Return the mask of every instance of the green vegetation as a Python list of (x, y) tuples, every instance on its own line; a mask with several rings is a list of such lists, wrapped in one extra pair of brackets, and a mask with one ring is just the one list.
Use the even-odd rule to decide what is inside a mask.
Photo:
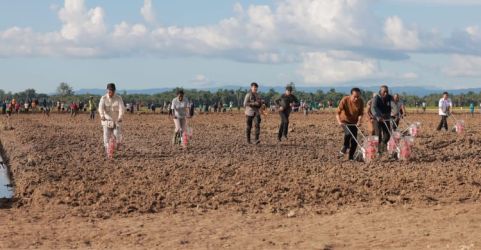
[[(90, 96), (94, 96), (98, 100), (100, 96), (86, 94), (84, 95), (76, 95), (71, 87), (66, 83), (61, 83), (57, 89), (57, 93), (50, 95), (38, 93), (33, 89), (28, 89), (24, 91), (16, 93), (7, 93), (0, 89), (0, 100), (14, 98), (21, 102), (37, 99), (41, 104), (45, 98), (50, 102), (62, 101), (66, 103), (77, 102), (86, 102)], [(203, 90), (189, 89), (185, 90), (186, 96), (197, 105), (212, 105), (216, 103), (228, 104), (232, 102), (234, 107), (242, 106), (244, 97), (248, 90), (248, 87), (234, 90), (230, 89), (219, 89), (215, 92)], [(335, 88), (326, 92), (319, 90), (315, 92), (311, 92), (295, 91), (295, 95), (301, 100), (305, 101), (310, 104), (312, 108), (318, 108), (321, 101), (326, 107), (328, 101), (332, 101), (335, 107), (345, 93), (336, 92)], [(123, 98), (125, 103), (141, 103), (147, 105), (153, 103), (159, 105), (170, 102), (173, 99), (178, 88), (175, 88), (170, 91), (148, 95), (149, 94), (135, 94), (119, 93)], [(399, 93), (407, 107), (413, 107), (420, 106), (422, 102), (426, 102), (428, 108), (436, 107), (439, 100), (442, 94), (433, 94), (422, 97), (411, 95), (407, 95), (403, 93)], [(481, 99), (481, 93), (468, 92), (467, 94), (451, 95), (450, 97), (455, 107), (469, 107), (470, 103), (474, 103), (477, 108)], [(281, 95), (273, 89), (261, 93), (262, 97), (268, 105)], [(372, 95), (372, 91), (362, 91), (363, 100), (368, 100)]]

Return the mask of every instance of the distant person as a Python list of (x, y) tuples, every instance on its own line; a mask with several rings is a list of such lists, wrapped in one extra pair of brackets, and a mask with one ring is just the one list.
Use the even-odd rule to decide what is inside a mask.
[(189, 117), (192, 117), (190, 118), (194, 117), (195, 111), (195, 105), (193, 101), (192, 100), (189, 104)]
[(293, 95), (293, 87), (289, 85), (287, 87), (286, 85), (285, 93), (278, 99), (274, 102), (279, 106), (279, 113), (281, 121), (280, 124), (277, 138), (279, 142), (281, 141), (283, 136), (287, 141), (288, 130), (289, 124), (289, 118), (290, 114), (292, 111), (292, 106), (299, 104), (299, 101), (296, 96)]
[(475, 107), (473, 102), (471, 102), (470, 105), (470, 112), (472, 117), (474, 117), (474, 111)]
[(443, 95), (443, 96), (439, 101), (438, 108), (439, 106), (439, 115), (441, 118), (440, 122), (437, 128), (437, 131), (439, 131), (443, 128), (445, 128), (447, 132), (448, 130), (448, 128), (447, 119), (451, 112), (452, 104), (451, 99), (450, 101), (448, 92), (444, 92)]
[(47, 100), (45, 99), (43, 99), (43, 103), (42, 104), (43, 108), (42, 108), (44, 116), (47, 116), (48, 117), (50, 113), (50, 108), (51, 106), (47, 104)]
[(390, 138), (390, 127), (391, 109), (391, 105), (393, 98), (389, 93), (389, 89), (386, 85), (382, 85), (378, 94), (373, 99), (371, 111), (375, 119), (375, 133), (379, 138), (379, 153), (382, 154), (386, 150), (388, 142)]
[(373, 92), (372, 97), (366, 104), (367, 113), (369, 120), (368, 127), (368, 131), (369, 135), (374, 136), (375, 134), (375, 129), (377, 121), (374, 116), (372, 112), (372, 103), (377, 94)]
[(423, 101), (422, 104), (422, 108), (424, 114), (426, 111), (426, 102)]
[(349, 149), (349, 160), (354, 160), (354, 156), (358, 146), (356, 141), (357, 139), (358, 128), (361, 124), (364, 113), (364, 102), (361, 96), (361, 90), (358, 88), (352, 88), (350, 96), (346, 96), (342, 98), (338, 106), (336, 114), (336, 118), (338, 123), (344, 131), (344, 137), (343, 146), (340, 152), (340, 156), (344, 156), (347, 152)]
[(398, 128), (399, 126), (400, 120), (404, 117), (406, 113), (405, 109), (404, 104), (401, 99), (399, 94), (395, 94), (393, 97), (393, 100), (391, 104), (391, 119), (393, 120), (394, 130)]
[(70, 105), (71, 117), (73, 117), (77, 116), (78, 110), (79, 108), (76, 102), (72, 102)]
[(30, 105), (28, 101), (27, 100), (24, 104), (24, 112), (27, 113), (29, 112), (29, 105)]
[(103, 128), (103, 135), (105, 151), (108, 156), (108, 147), (110, 139), (113, 135), (116, 139), (118, 144), (122, 143), (121, 125), (123, 120), (125, 109), (124, 103), (120, 95), (116, 95), (116, 87), (114, 83), (108, 83), (107, 86), (107, 94), (101, 97), (98, 107), (99, 114), (101, 119), (101, 123)]
[(262, 105), (262, 101), (260, 96), (258, 93), (258, 84), (254, 82), (250, 86), (250, 91), (246, 95), (244, 99), (244, 105), (246, 118), (246, 122), (247, 126), (246, 129), (246, 133), (247, 143), (251, 145), (251, 133), (253, 121), (255, 125), (255, 144), (260, 144), (260, 125), (261, 121), (260, 108)]
[(175, 128), (173, 139), (173, 144), (176, 144), (177, 140), (178, 142), (181, 137), (182, 139), (182, 133), (186, 131), (186, 127), (187, 123), (186, 119), (188, 114), (189, 104), (189, 103), (188, 99), (184, 97), (184, 92), (182, 89), (178, 89), (176, 93), (176, 97), (172, 100), (171, 109), (172, 111)]
[(204, 113), (208, 113), (209, 111), (209, 105), (205, 103), (203, 107), (204, 109)]
[(6, 113), (6, 109), (7, 103), (5, 99), (2, 103), (2, 114), (5, 115)]
[(333, 107), (333, 101), (329, 100), (328, 102), (329, 112), (331, 112)]
[(92, 96), (89, 98), (88, 105), (88, 109), (90, 113), (89, 119), (92, 120), (96, 119), (95, 118), (96, 109), (97, 109), (96, 105), (94, 101), (94, 98)]

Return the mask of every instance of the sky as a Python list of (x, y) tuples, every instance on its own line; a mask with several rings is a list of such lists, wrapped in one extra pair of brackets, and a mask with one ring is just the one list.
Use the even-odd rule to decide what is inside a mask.
[(159, 0), (133, 0), (125, 1), (103, 0), (0, 0), (0, 89), (16, 92), (31, 88), (44, 93), (53, 93), (60, 82), (67, 82), (76, 89), (103, 88), (110, 82), (115, 82), (120, 89), (140, 89), (169, 87), (202, 88), (232, 85), (248, 86), (253, 81), (265, 86), (282, 86), (292, 81), (298, 86), (376, 86), (380, 85), (437, 87), (449, 89), (481, 87), (481, 1), (465, 0), (213, 0), (206, 1), (186, 0), (167, 1)]

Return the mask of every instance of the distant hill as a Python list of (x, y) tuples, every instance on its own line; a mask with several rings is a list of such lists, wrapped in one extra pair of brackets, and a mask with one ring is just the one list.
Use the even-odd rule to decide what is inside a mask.
[[(441, 93), (447, 90), (436, 87), (399, 86), (395, 86), (390, 89), (390, 93), (405, 93), (409, 95), (423, 96)], [(327, 87), (310, 87), (296, 86), (296, 90), (307, 92), (315, 92), (319, 90), (326, 92), (333, 88), (338, 92), (345, 93), (349, 93), (352, 87), (348, 86)], [(149, 95), (161, 93), (172, 90), (174, 88), (153, 88), (149, 89), (144, 89), (118, 90), (118, 93), (123, 93), (124, 91), (128, 94), (144, 94)], [(197, 88), (195, 89), (214, 92), (220, 89), (224, 89), (235, 90), (240, 88), (247, 90), (248, 86), (225, 85), (227, 86), (204, 88)], [(102, 95), (105, 93), (105, 89), (82, 89), (74, 91), (77, 94), (85, 94)], [(467, 93), (471, 91), (475, 93), (481, 93), (481, 88), (468, 88), (466, 89), (452, 89), (447, 91), (453, 94)], [(265, 92), (272, 88), (277, 92), (284, 92), (284, 86), (262, 86), (261, 84), (260, 91)], [(377, 92), (379, 88), (378, 86), (372, 86), (368, 87), (361, 87), (362, 90)]]

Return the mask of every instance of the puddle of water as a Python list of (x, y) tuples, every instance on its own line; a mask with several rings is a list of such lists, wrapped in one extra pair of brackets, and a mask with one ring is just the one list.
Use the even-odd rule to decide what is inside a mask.
[[(13, 189), (10, 185), (10, 181), (8, 175), (8, 171), (6, 165), (0, 162), (0, 198), (7, 198), (9, 199), (13, 197)], [(1, 156), (0, 158), (1, 160)]]

